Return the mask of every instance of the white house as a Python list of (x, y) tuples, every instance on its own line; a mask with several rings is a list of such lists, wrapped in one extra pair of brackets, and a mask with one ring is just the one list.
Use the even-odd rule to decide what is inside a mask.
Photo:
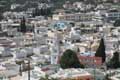
[(63, 13), (65, 14), (54, 14), (52, 18), (54, 19), (52, 20), (62, 20), (75, 21), (90, 21), (94, 18), (94, 14), (92, 13), (79, 13), (69, 14)]
[(111, 21), (113, 20), (113, 21), (117, 19), (120, 19), (120, 11), (115, 10), (111, 10), (106, 13), (105, 14), (106, 18)]

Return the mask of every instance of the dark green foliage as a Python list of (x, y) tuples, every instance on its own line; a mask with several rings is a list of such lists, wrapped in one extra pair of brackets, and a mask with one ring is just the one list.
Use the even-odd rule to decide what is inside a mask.
[(78, 58), (75, 52), (69, 49), (65, 51), (61, 57), (60, 61), (60, 65), (63, 69), (70, 68), (83, 68), (85, 67), (81, 64), (80, 63)]
[(96, 0), (86, 0), (85, 3), (88, 4), (95, 4), (96, 2)]
[(80, 50), (81, 49), (77, 48), (77, 52), (80, 52)]
[(39, 16), (40, 13), (38, 8), (35, 8), (35, 10), (33, 10), (32, 15), (33, 17), (38, 16)]
[(109, 75), (108, 74), (105, 76), (105, 80), (109, 80)]
[(113, 3), (114, 0), (107, 0), (108, 3)]
[(76, 26), (74, 25), (76, 24), (71, 22), (70, 24), (72, 27)]
[(107, 68), (112, 68), (117, 69), (115, 68), (120, 68), (120, 67), (119, 54), (118, 52), (115, 52), (111, 60), (109, 61), (107, 66), (109, 67)]
[(81, 27), (85, 27), (85, 23), (84, 25), (82, 22)]
[(0, 20), (4, 19), (3, 18), (2, 13), (0, 13)]
[(113, 25), (116, 27), (120, 26), (120, 19), (119, 19), (115, 21)]
[(20, 27), (20, 32), (21, 32), (25, 33), (27, 29), (26, 26), (26, 21), (24, 16), (21, 20)]
[(102, 38), (100, 42), (100, 44), (95, 54), (96, 57), (102, 57), (102, 62), (104, 63), (106, 58), (105, 47), (104, 43), (104, 39)]
[(43, 9), (44, 8), (39, 9), (37, 8), (34, 10), (33, 11), (32, 15), (33, 17), (38, 16), (50, 16), (52, 13), (51, 8), (47, 8)]

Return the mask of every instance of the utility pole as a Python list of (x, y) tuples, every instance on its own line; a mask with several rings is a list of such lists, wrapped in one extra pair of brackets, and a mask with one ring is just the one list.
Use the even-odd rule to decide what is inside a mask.
[(20, 69), (19, 67), (20, 76), (22, 76), (22, 66), (20, 62)]
[(96, 80), (96, 68), (95, 63), (96, 61), (94, 59), (94, 80)]
[(30, 80), (30, 60), (28, 60), (28, 80)]

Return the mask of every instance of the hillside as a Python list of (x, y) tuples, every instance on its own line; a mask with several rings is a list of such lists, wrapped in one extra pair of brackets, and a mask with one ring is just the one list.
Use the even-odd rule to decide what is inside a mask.
[[(0, 11), (3, 10), (1, 11), (5, 11), (10, 9), (10, 5), (14, 3), (25, 5), (29, 6), (31, 4), (25, 4), (28, 3), (32, 2), (35, 3), (50, 3), (54, 4), (54, 7), (57, 8), (61, 8), (63, 4), (64, 4), (66, 0), (0, 0), (0, 5), (3, 5), (1, 6), (0, 7), (1, 8), (2, 6), (2, 9), (0, 9)], [(80, 1), (84, 1), (82, 0), (67, 0), (71, 2)]]
[[(67, 1), (72, 2), (70, 3), (78, 1), (84, 1), (86, 3), (90, 3), (94, 4), (99, 3), (103, 0), (0, 0), (0, 12), (9, 11), (10, 9), (11, 4), (15, 3), (20, 4), (26, 6), (20, 9), (23, 10), (30, 7), (36, 7), (33, 5), (36, 5), (37, 2), (37, 4), (40, 3), (49, 3), (53, 4), (55, 9), (62, 8), (62, 5)], [(111, 0), (107, 0), (110, 1), (111, 3)], [(33, 4), (33, 3), (34, 3), (35, 4)]]

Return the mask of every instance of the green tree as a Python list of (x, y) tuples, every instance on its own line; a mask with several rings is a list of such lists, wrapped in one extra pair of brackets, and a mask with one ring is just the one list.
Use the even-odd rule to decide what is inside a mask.
[(100, 44), (95, 54), (96, 57), (102, 57), (102, 62), (104, 63), (106, 58), (105, 47), (104, 43), (104, 39), (102, 38), (100, 42)]
[(109, 80), (109, 76), (108, 73), (105, 77), (106, 80)]
[(69, 49), (65, 51), (61, 57), (60, 61), (60, 65), (63, 69), (70, 68), (84, 68), (84, 66), (80, 63), (78, 58), (75, 52)]
[(0, 15), (0, 22), (3, 18), (3, 16), (1, 12)]
[(120, 26), (120, 19), (117, 19), (114, 23), (113, 25), (116, 27)]
[(105, 2), (109, 3), (113, 3), (113, 0), (108, 0)]
[(38, 12), (39, 12), (38, 8), (34, 8), (36, 9), (32, 11), (32, 15), (33, 17), (38, 16)]
[(120, 67), (119, 54), (118, 52), (115, 52), (112, 58), (108, 63), (108, 67), (111, 68), (115, 68), (115, 69)]
[(82, 27), (84, 28), (85, 26), (86, 25), (82, 23), (81, 26)]
[(51, 16), (52, 14), (51, 8), (44, 8), (38, 9), (40, 8), (35, 8), (35, 10), (33, 10), (32, 15), (33, 17), (38, 16)]
[(27, 31), (26, 25), (26, 21), (24, 16), (21, 20), (20, 27), (20, 31), (24, 33)]

